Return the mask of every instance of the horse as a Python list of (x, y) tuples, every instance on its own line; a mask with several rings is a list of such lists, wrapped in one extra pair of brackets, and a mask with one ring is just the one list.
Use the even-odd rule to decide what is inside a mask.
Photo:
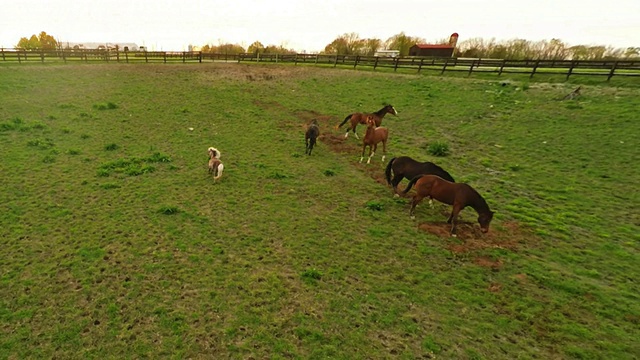
[(363, 145), (360, 163), (362, 163), (364, 157), (364, 153), (367, 146), (369, 146), (369, 155), (368, 159), (367, 164), (369, 164), (371, 159), (375, 154), (377, 147), (378, 143), (382, 142), (383, 146), (383, 152), (382, 161), (384, 161), (386, 154), (386, 143), (388, 139), (388, 129), (384, 127), (376, 127), (374, 117), (370, 115), (366, 118), (367, 129), (363, 141)]
[(219, 179), (222, 175), (223, 170), (224, 166), (220, 160), (221, 152), (213, 147), (209, 147), (208, 152), (210, 159), (208, 163), (209, 174), (213, 174), (214, 182)]
[(413, 197), (411, 204), (410, 215), (412, 219), (415, 219), (414, 211), (416, 206), (423, 198), (428, 197), (453, 206), (452, 212), (446, 223), (452, 224), (450, 235), (455, 237), (458, 214), (461, 210), (470, 205), (479, 215), (477, 220), (483, 233), (488, 232), (490, 223), (493, 217), (494, 212), (490, 210), (488, 205), (485, 200), (477, 191), (467, 184), (450, 182), (435, 175), (423, 175), (421, 174), (413, 178), (403, 192), (405, 194), (415, 185), (416, 189), (416, 193)]
[(320, 133), (319, 126), (317, 120), (314, 119), (310, 125), (308, 127), (305, 134), (305, 143), (306, 145), (305, 154), (311, 155), (312, 150)]
[[(392, 185), (394, 191), (397, 196), (398, 192), (397, 187), (404, 177), (409, 181), (415, 177), (415, 176), (423, 174), (436, 175), (450, 182), (455, 182), (454, 178), (446, 171), (439, 166), (431, 162), (419, 162), (407, 156), (400, 156), (402, 157), (392, 158), (386, 166), (385, 173), (387, 184)], [(394, 175), (392, 180), (391, 177), (392, 170)]]
[(397, 116), (397, 112), (395, 108), (391, 105), (385, 105), (384, 107), (374, 113), (363, 113), (357, 112), (349, 115), (336, 127), (338, 128), (342, 127), (347, 121), (350, 121), (350, 124), (345, 133), (345, 138), (347, 138), (351, 129), (358, 140), (359, 138), (356, 132), (356, 128), (358, 124), (366, 124), (366, 119), (370, 116), (374, 117), (375, 123), (377, 127), (381, 126), (382, 120), (384, 116), (388, 113), (392, 114)]

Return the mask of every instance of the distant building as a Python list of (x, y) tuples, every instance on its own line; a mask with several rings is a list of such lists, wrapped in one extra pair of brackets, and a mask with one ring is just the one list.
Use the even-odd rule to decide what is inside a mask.
[(416, 44), (412, 46), (409, 50), (409, 56), (416, 56), (439, 57), (452, 57), (457, 43), (458, 37), (458, 33), (453, 33), (450, 37), (449, 44)]
[(114, 43), (108, 42), (106, 43), (88, 42), (81, 43), (77, 42), (61, 42), (62, 49), (89, 49), (98, 50), (96, 49), (109, 50), (130, 51), (144, 51), (139, 48), (137, 44), (133, 43)]
[(374, 56), (381, 57), (395, 57), (399, 56), (399, 50), (377, 50), (374, 54)]

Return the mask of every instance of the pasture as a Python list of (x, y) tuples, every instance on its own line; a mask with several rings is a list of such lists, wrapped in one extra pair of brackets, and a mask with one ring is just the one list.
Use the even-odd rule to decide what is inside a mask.
[[(640, 85), (634, 80), (607, 83), (574, 77), (571, 83), (530, 81), (525, 77), (445, 77), (298, 66), (211, 63), (205, 64), (0, 65), (0, 358), (312, 358), (601, 359), (633, 359), (640, 356), (640, 207), (638, 161)], [(489, 233), (481, 234), (472, 208), (461, 211), (457, 238), (449, 237), (446, 220), (451, 208), (435, 202), (432, 210), (425, 200), (417, 207), (415, 221), (409, 218), (409, 198), (395, 198), (382, 173), (388, 159), (403, 155), (439, 164), (458, 181), (471, 184), (496, 212)], [(349, 113), (374, 111), (391, 103), (399, 114), (386, 116), (382, 124), (390, 130), (385, 163), (378, 152), (369, 165), (359, 163), (362, 142), (335, 128)], [(209, 146), (220, 149), (225, 175), (214, 184), (207, 167)], [(312, 155), (305, 155), (305, 128), (315, 118), (321, 131)], [(557, 101), (581, 83), (583, 96), (571, 101)], [(431, 156), (433, 144), (446, 145), (448, 156)], [(361, 140), (365, 125), (357, 126)]]

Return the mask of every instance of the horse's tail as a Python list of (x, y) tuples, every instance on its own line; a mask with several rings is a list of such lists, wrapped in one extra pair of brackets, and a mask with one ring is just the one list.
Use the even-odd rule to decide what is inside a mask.
[(222, 175), (224, 169), (224, 165), (220, 162), (216, 169), (215, 173), (214, 174), (214, 180), (215, 180), (219, 179)]
[(391, 171), (392, 165), (394, 161), (397, 158), (393, 157), (395, 158), (391, 158), (388, 163), (385, 170), (385, 177), (388, 185), (391, 185)]
[(347, 116), (338, 126), (338, 128), (342, 127), (346, 122), (350, 120), (353, 114), (351, 114)]
[(404, 194), (408, 193), (413, 186), (420, 178), (424, 176), (424, 174), (423, 174), (415, 176), (413, 179), (411, 179), (406, 188), (403, 192), (403, 194)]

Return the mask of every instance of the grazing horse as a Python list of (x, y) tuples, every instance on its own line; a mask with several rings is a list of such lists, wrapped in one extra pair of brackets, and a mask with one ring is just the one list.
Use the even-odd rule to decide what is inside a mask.
[(221, 153), (215, 148), (209, 146), (208, 152), (210, 159), (208, 163), (209, 173), (213, 175), (214, 182), (219, 179), (222, 175), (223, 170), (224, 166), (220, 160)]
[(388, 139), (388, 129), (384, 127), (376, 127), (375, 122), (373, 116), (368, 116), (366, 120), (367, 128), (363, 141), (363, 145), (360, 163), (363, 161), (365, 149), (369, 145), (369, 154), (367, 164), (369, 164), (371, 159), (375, 154), (377, 147), (378, 143), (382, 142), (383, 146), (383, 152), (382, 161), (384, 161), (386, 154), (386, 143)]
[(452, 212), (447, 221), (452, 224), (450, 232), (451, 236), (456, 236), (456, 228), (458, 215), (461, 210), (468, 206), (474, 208), (479, 215), (478, 220), (482, 232), (485, 233), (489, 230), (489, 226), (494, 214), (490, 209), (484, 198), (474, 189), (470, 186), (464, 183), (452, 183), (434, 175), (418, 175), (411, 180), (403, 193), (406, 194), (415, 183), (416, 193), (412, 198), (410, 213), (411, 218), (415, 220), (414, 211), (416, 206), (423, 198), (428, 197), (453, 206)]
[(306, 147), (305, 154), (311, 155), (312, 150), (320, 133), (319, 126), (317, 120), (314, 119), (310, 125), (308, 127), (305, 134), (305, 141)]
[(338, 125), (338, 128), (342, 127), (347, 121), (350, 121), (350, 124), (345, 133), (345, 138), (347, 138), (351, 129), (358, 140), (359, 138), (356, 132), (356, 128), (358, 124), (366, 124), (366, 119), (370, 116), (374, 117), (375, 123), (377, 127), (381, 126), (382, 120), (384, 116), (388, 113), (392, 114), (397, 116), (397, 112), (395, 108), (391, 105), (385, 105), (383, 108), (374, 113), (361, 113), (357, 112), (349, 115)]
[[(401, 182), (403, 178), (410, 180), (419, 175), (423, 174), (432, 175), (436, 175), (450, 182), (455, 182), (452, 176), (446, 171), (439, 166), (431, 162), (419, 162), (407, 156), (401, 156), (390, 160), (385, 170), (385, 175), (387, 183), (392, 186), (395, 193), (398, 194), (397, 186)], [(392, 171), (394, 175), (392, 180), (391, 175)]]

